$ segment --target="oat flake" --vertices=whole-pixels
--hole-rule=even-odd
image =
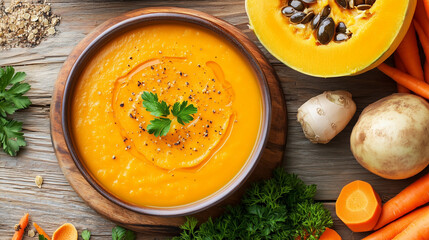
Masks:
[[[60,22],[61,18],[51,12],[51,7],[50,3],[46,3],[46,0],[29,1],[23,0],[12,0],[9,6],[5,8],[4,0],[0,0],[0,50],[2,50],[17,47],[33,47],[38,45],[42,40],[48,36],[53,35],[57,32],[55,28]]]

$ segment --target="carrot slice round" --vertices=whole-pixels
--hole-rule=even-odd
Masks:
[[[320,240],[342,240],[341,236],[334,230],[329,228],[326,228],[326,229],[319,239]]]
[[[358,180],[344,186],[336,202],[336,215],[354,232],[363,232],[372,230],[376,224],[381,213],[381,200],[378,194],[377,194],[369,183]]]

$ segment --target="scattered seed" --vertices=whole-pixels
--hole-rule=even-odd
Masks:
[[[316,0],[303,0],[301,1],[307,4],[311,4],[316,2]]]
[[[349,39],[349,35],[348,35],[344,33],[339,33],[335,35],[334,41],[339,42],[345,41]]]
[[[347,9],[348,5],[348,4],[347,0],[335,0],[337,4],[341,7],[345,9]]]
[[[0,1],[0,50],[2,50],[17,47],[33,47],[39,44],[45,38],[50,35],[54,35],[56,32],[55,27],[60,21],[60,17],[56,15],[52,14],[50,4],[43,1],[27,1],[17,0],[15,1],[11,1],[9,7],[5,8],[4,1]]]
[[[295,9],[295,10],[299,11],[303,11],[305,9],[305,5],[299,0],[293,0],[289,2],[289,5]]]
[[[337,24],[336,31],[338,33],[345,33],[347,32],[347,28],[344,22],[340,22]]]
[[[32,229],[28,230],[28,233],[27,233],[29,237],[34,237],[35,235],[35,231]]]
[[[349,0],[349,6],[347,6],[351,9],[355,7],[356,5],[354,0]]]
[[[38,175],[38,176],[35,177],[35,183],[40,189],[42,186],[43,182],[43,178],[42,177]]]
[[[290,21],[295,24],[297,24],[301,23],[304,18],[307,15],[303,12],[298,12],[294,13],[290,18]]]
[[[320,23],[320,25],[317,31],[317,40],[322,44],[328,44],[332,39],[334,35],[335,31],[335,25],[334,20],[330,17],[325,19]]]
[[[363,11],[370,9],[372,6],[373,5],[365,4],[360,4],[362,5],[358,5],[357,8],[358,10]]]
[[[321,14],[322,20],[329,16],[329,15],[331,11],[331,9],[329,5],[326,6],[322,9]]]
[[[285,7],[282,10],[282,14],[286,16],[286,17],[290,17],[292,14],[296,12],[296,11],[293,7],[289,6]]]
[[[321,15],[320,13],[316,15],[313,19],[311,23],[311,26],[313,30],[318,28],[319,25],[321,21]]]
[[[313,19],[315,15],[313,11],[310,11],[303,19],[301,22],[301,24],[305,24],[309,22]]]

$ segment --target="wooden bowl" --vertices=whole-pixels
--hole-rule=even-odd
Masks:
[[[264,58],[263,64],[259,63],[261,54],[258,48],[243,34],[233,26],[221,20],[211,17],[200,17],[207,14],[192,10],[176,8],[150,8],[142,14],[131,17],[123,18],[115,24],[106,30],[102,32],[91,42],[86,47],[78,57],[71,69],[66,82],[61,111],[62,117],[62,129],[64,133],[65,141],[75,164],[84,177],[99,193],[112,202],[122,207],[139,213],[160,216],[180,216],[192,214],[208,208],[225,199],[245,182],[254,169],[262,155],[263,150],[268,140],[268,136],[271,122],[271,100],[266,76],[264,72],[264,65],[268,64]],[[140,206],[124,201],[108,190],[100,183],[96,179],[81,160],[79,153],[76,149],[75,142],[71,129],[71,103],[73,99],[75,86],[83,69],[96,52],[112,39],[121,34],[127,31],[147,25],[155,24],[166,21],[171,22],[194,24],[207,29],[230,42],[249,62],[257,77],[261,92],[262,98],[262,120],[258,139],[253,152],[239,173],[226,185],[221,189],[207,197],[198,201],[185,205],[170,207],[146,207]]]

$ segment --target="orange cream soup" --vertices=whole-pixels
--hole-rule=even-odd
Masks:
[[[76,88],[72,111],[72,127],[77,149],[89,170],[102,185],[121,199],[142,206],[176,206],[190,203],[204,198],[218,191],[236,176],[252,153],[257,140],[261,123],[262,101],[257,79],[247,60],[227,41],[209,31],[193,25],[170,23],[161,23],[147,26],[127,32],[111,41],[96,54],[82,73]],[[178,124],[174,119],[169,133],[161,138],[147,133],[146,127],[154,117],[142,107],[141,94],[145,91],[157,93],[159,98],[171,106],[176,102],[187,101],[198,108],[193,121],[185,126]]]

